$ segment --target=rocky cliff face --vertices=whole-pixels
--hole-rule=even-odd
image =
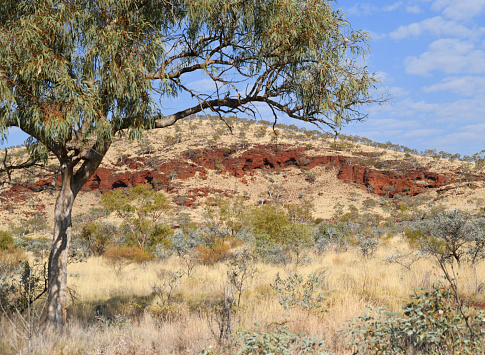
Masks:
[[[399,171],[388,170],[384,171],[359,165],[356,159],[333,154],[323,151],[315,151],[309,156],[305,148],[294,148],[290,146],[262,145],[256,145],[248,149],[241,150],[235,147],[193,150],[185,152],[183,156],[162,164],[152,161],[149,166],[146,158],[141,157],[124,159],[117,162],[116,166],[127,166],[127,170],[122,172],[100,167],[84,187],[84,190],[106,192],[113,189],[150,183],[159,188],[169,190],[170,181],[174,179],[184,180],[193,177],[198,173],[201,179],[205,178],[208,170],[216,170],[223,174],[228,174],[241,179],[259,170],[282,169],[293,166],[310,171],[314,168],[320,166],[338,169],[337,177],[345,182],[367,190],[372,193],[382,196],[391,197],[397,193],[412,196],[419,194],[430,188],[436,189],[452,182],[452,178],[423,169],[417,170],[407,169]],[[38,186],[49,183],[48,179],[35,184]]]
[[[366,208],[364,202],[369,199],[378,202],[372,212],[387,213],[381,208],[386,200],[398,194],[411,196],[422,195],[419,201],[436,201],[448,208],[458,208],[473,212],[485,203],[485,189],[484,176],[476,175],[471,164],[418,156],[366,146],[351,140],[331,139],[319,134],[301,131],[298,127],[279,127],[277,136],[271,128],[249,122],[236,122],[230,135],[225,125],[217,120],[193,119],[165,129],[146,132],[143,141],[131,141],[122,137],[116,139],[100,167],[86,184],[76,200],[72,215],[81,215],[100,205],[100,195],[114,189],[149,183],[172,198],[174,211],[191,214],[191,218],[202,218],[204,207],[220,196],[244,198],[248,207],[266,203],[297,204],[301,202],[312,204],[315,218],[331,218],[336,204]],[[52,187],[60,184],[60,179],[51,173],[58,162],[52,156],[46,169],[33,168],[28,171],[18,171],[12,178],[23,183],[13,185],[3,184],[0,191],[0,226],[18,222],[35,213],[42,213],[52,222],[57,193]],[[25,152],[18,151],[18,157],[24,156]],[[39,190],[46,190],[39,193],[32,193]]]
[[[257,203],[265,203],[269,199],[261,194],[267,194],[271,176],[279,176],[278,184],[282,184],[286,194],[294,191],[289,203],[295,202],[299,195],[312,196],[320,199],[318,203],[328,209],[336,203],[347,199],[334,193],[329,195],[328,175],[335,184],[339,180],[349,187],[348,191],[359,189],[386,198],[391,198],[396,194],[415,196],[431,190],[443,193],[454,188],[461,181],[458,172],[436,173],[421,165],[405,161],[385,160],[376,153],[355,152],[351,155],[343,155],[338,151],[328,148],[315,149],[287,144],[254,144],[250,145],[236,144],[230,146],[213,148],[191,149],[187,148],[170,152],[170,158],[166,158],[168,152],[134,155],[111,159],[109,163],[102,165],[85,185],[82,190],[87,196],[91,193],[101,194],[117,188],[132,187],[141,184],[152,184],[156,189],[167,192],[177,205],[196,208],[204,202],[204,198],[217,195],[229,196],[246,191],[253,191],[252,202]],[[52,190],[49,196],[32,194],[33,191],[52,185],[54,176],[41,177],[37,176],[37,181],[30,184],[14,185],[8,190],[3,192],[13,209],[22,208],[21,214],[27,216],[33,213],[52,210],[55,202],[56,192]],[[311,182],[312,175],[322,174],[325,170],[329,173],[323,178],[317,178],[317,183]],[[95,206],[93,198],[87,198],[78,204]],[[483,181],[483,176],[476,175],[474,181]],[[238,193],[234,188],[235,182],[240,186]],[[291,180],[292,187],[284,185]],[[55,183],[61,184],[58,177]],[[453,192],[453,196],[461,194]]]

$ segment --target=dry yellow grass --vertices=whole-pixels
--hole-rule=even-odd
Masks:
[[[145,265],[130,265],[118,275],[101,257],[91,257],[86,262],[70,264],[68,271],[68,285],[74,296],[69,307],[69,324],[64,334],[57,334],[44,331],[36,344],[37,354],[197,354],[203,349],[218,347],[215,335],[219,329],[210,310],[212,306],[222,299],[227,282],[228,263],[219,263],[212,266],[197,265],[190,277],[184,276],[180,279],[167,313],[160,313],[160,306],[151,286],[168,281],[158,276],[160,270],[166,270],[165,275],[181,270],[182,266],[178,258],[174,256],[166,260],[149,262]],[[399,237],[395,237],[379,248],[371,258],[365,259],[354,249],[339,253],[330,251],[320,254],[312,254],[312,262],[297,269],[292,264],[285,267],[255,262],[256,274],[246,285],[242,295],[241,306],[233,319],[233,330],[253,327],[258,323],[265,329],[274,329],[284,323],[292,332],[304,332],[315,338],[324,339],[328,347],[338,354],[348,354],[350,349],[345,349],[342,330],[346,327],[344,323],[360,315],[369,307],[400,311],[403,303],[417,287],[428,287],[437,282],[447,283],[440,277],[441,273],[431,260],[421,259],[414,263],[409,270],[400,265],[386,263],[385,259],[397,249],[405,251],[407,246]],[[305,275],[325,271],[322,289],[325,297],[325,311],[324,315],[295,308],[286,312],[279,303],[279,295],[272,287],[278,274],[283,279],[296,272]],[[481,263],[472,268],[464,266],[458,269],[459,277],[458,283],[463,297],[478,303],[484,301],[482,289],[485,282],[485,264]],[[0,330],[5,334],[0,345],[2,353],[9,354],[10,345],[25,346],[25,342],[18,342],[15,332],[3,319]],[[119,326],[103,326],[103,321],[116,319],[116,315],[122,317]]]
[[[39,353],[60,354],[122,354],[196,354],[205,348],[218,346],[211,329],[218,330],[215,322],[210,320],[210,305],[221,299],[226,285],[228,264],[221,263],[210,266],[198,265],[190,277],[183,276],[174,293],[174,301],[171,305],[173,316],[169,319],[160,319],[156,314],[157,300],[151,287],[164,281],[159,279],[156,272],[162,269],[173,272],[182,269],[178,257],[172,257],[167,260],[150,262],[144,266],[130,265],[119,276],[104,262],[102,257],[92,257],[85,262],[69,265],[68,285],[76,294],[70,307],[70,318],[68,330],[63,336],[47,333],[40,340]],[[389,309],[393,311],[400,311],[404,301],[418,287],[429,287],[434,283],[442,281],[439,271],[431,260],[422,259],[412,265],[410,270],[396,264],[389,264],[384,261],[395,249],[406,250],[406,245],[396,236],[386,245],[381,247],[372,258],[363,259],[356,249],[340,253],[330,251],[320,255],[314,254],[311,263],[296,270],[294,264],[286,267],[259,263],[254,264],[257,271],[254,278],[249,281],[242,297],[241,306],[233,321],[235,329],[252,327],[258,323],[269,329],[273,329],[279,324],[286,324],[293,332],[304,332],[313,337],[325,339],[327,346],[338,353],[349,352],[342,345],[344,323],[361,314],[369,307]],[[270,285],[274,283],[277,273],[283,279],[295,272],[305,275],[325,270],[324,288],[326,314],[321,315],[307,312],[296,308],[286,312],[279,303],[279,295]],[[481,287],[485,282],[485,266],[482,262],[475,268],[459,268],[459,285],[464,297],[482,302]],[[103,330],[101,320],[96,318],[96,312],[107,317],[121,315],[126,319],[123,327],[109,327]]]

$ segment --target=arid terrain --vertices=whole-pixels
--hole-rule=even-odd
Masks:
[[[281,125],[243,120],[232,118],[226,123],[210,117],[198,117],[181,122],[170,128],[146,133],[143,141],[131,141],[124,137],[117,138],[104,161],[76,199],[73,212],[73,255],[67,272],[70,298],[67,331],[60,335],[40,327],[31,334],[37,354],[234,354],[258,334],[282,335],[280,342],[289,348],[305,337],[323,341],[325,349],[331,354],[376,353],[375,343],[360,351],[355,339],[367,339],[362,328],[353,339],[348,324],[372,308],[401,312],[415,291],[420,296],[431,290],[442,292],[449,285],[437,256],[442,251],[427,247],[413,223],[429,219],[443,211],[458,209],[477,220],[483,216],[485,199],[485,176],[473,163],[408,153],[406,148],[392,150],[360,143],[358,137],[334,138],[328,134]],[[0,252],[1,265],[26,260],[41,269],[48,253],[58,178],[49,161],[45,167],[13,172],[10,184],[4,184],[1,193],[0,228],[14,236],[15,245]],[[145,184],[169,197],[169,210],[161,220],[170,228],[158,244],[142,250],[130,243],[121,213],[107,213],[102,196],[113,191],[125,191]],[[459,288],[459,301],[482,308],[484,303],[485,268],[478,255],[472,262],[457,262],[451,278]],[[0,353],[13,354],[26,349],[29,337],[22,336],[22,319],[5,311],[1,322]],[[265,213],[275,218],[277,229],[280,217],[296,237],[280,241],[278,233],[272,239],[258,230],[270,233],[271,220]],[[431,341],[414,342],[411,337],[399,340],[420,354],[441,347]],[[444,301],[434,294],[429,299],[438,300],[437,304],[455,309],[452,314],[459,317],[456,301]],[[18,148],[9,151],[15,162],[26,160],[26,153]],[[284,344],[284,330],[299,336]],[[187,246],[195,234],[202,245]],[[42,319],[42,300],[41,296],[36,303]],[[121,250],[131,250],[134,254],[115,254]],[[238,229],[238,233],[227,233],[230,228]]]
[[[148,132],[142,142],[120,138],[115,141],[105,160],[77,198],[73,210],[74,216],[84,213],[91,208],[99,205],[101,194],[116,188],[130,187],[150,183],[157,189],[168,193],[175,207],[197,219],[206,200],[220,195],[226,197],[244,196],[250,205],[264,204],[272,200],[272,189],[280,193],[279,198],[289,204],[304,199],[312,202],[314,218],[331,219],[336,204],[361,206],[364,201],[370,199],[383,202],[397,194],[408,196],[419,196],[430,202],[438,202],[448,208],[475,211],[485,203],[485,174],[473,170],[475,164],[416,155],[376,148],[344,140],[315,136],[313,131],[296,132],[288,129],[276,129],[276,136],[271,126],[243,122],[235,124],[232,134],[223,122],[211,118],[187,120],[167,129]],[[29,187],[36,189],[52,185],[53,174],[34,170],[17,172],[17,178],[26,185],[4,185],[0,195],[2,207],[0,214],[1,228],[5,229],[10,222],[19,221],[37,211],[45,215],[52,222],[56,192],[52,190],[34,193]],[[374,212],[384,213],[378,205]]]

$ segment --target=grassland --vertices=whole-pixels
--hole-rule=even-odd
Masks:
[[[69,310],[69,325],[63,335],[41,331],[36,339],[36,354],[198,354],[204,349],[221,349],[221,345],[234,346],[234,336],[219,343],[220,329],[218,323],[221,319],[216,307],[231,293],[227,275],[230,268],[229,261],[208,266],[198,265],[190,276],[182,275],[171,292],[171,299],[166,303],[167,287],[159,298],[154,291],[153,286],[167,284],[171,275],[183,269],[178,257],[174,256],[166,260],[149,262],[143,265],[130,265],[117,274],[102,257],[94,257],[69,266],[69,286],[73,294]],[[285,325],[293,332],[302,332],[314,338],[323,339],[328,349],[337,354],[352,353],[345,339],[346,322],[362,314],[369,307],[401,311],[403,304],[417,287],[429,288],[435,282],[445,283],[438,268],[431,260],[419,259],[408,268],[384,260],[396,250],[406,251],[406,244],[398,237],[394,237],[369,258],[365,258],[355,249],[337,253],[333,251],[311,255],[312,261],[307,265],[296,268],[293,264],[279,266],[257,262],[249,266],[255,272],[244,284],[240,305],[231,316],[231,328],[235,333],[238,329],[259,327],[269,330]],[[284,279],[296,272],[302,275],[316,273],[322,277],[317,289],[325,296],[322,304],[325,312],[307,311],[297,307],[285,310],[280,303],[280,294],[271,286],[277,277]],[[477,266],[460,268],[458,284],[464,298],[478,304],[484,303],[482,288],[485,283],[485,269],[482,263]],[[2,353],[16,353],[10,346],[25,347],[13,328],[3,319]]]

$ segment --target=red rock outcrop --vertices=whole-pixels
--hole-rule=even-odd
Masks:
[[[347,183],[353,183],[381,196],[387,196],[391,197],[397,193],[413,196],[423,192],[426,188],[439,188],[449,183],[444,175],[437,174],[424,169],[420,171],[409,169],[403,169],[399,172],[393,171],[383,171],[358,165],[355,159],[337,155],[327,155],[305,156],[306,148],[291,148],[290,146],[260,145],[247,150],[236,157],[232,157],[234,148],[210,149],[204,149],[192,153],[191,160],[205,167],[212,169],[217,169],[229,172],[233,176],[241,178],[250,172],[257,169],[284,168],[292,165],[311,169],[318,166],[339,167],[338,178]],[[393,165],[390,161],[388,165]]]
[[[95,173],[84,186],[82,190],[98,190],[105,192],[122,187],[133,187],[142,184],[150,183],[158,187],[163,187],[167,188],[170,184],[170,180],[176,179],[186,179],[194,176],[198,172],[203,175],[207,174],[204,168],[178,160],[174,160],[168,163],[161,164],[157,167],[148,168],[146,163],[129,159],[125,159],[129,168],[133,170],[123,172],[115,173],[111,170],[103,167],[98,168]],[[141,166],[137,164],[143,164],[144,169],[140,170],[134,170]]]
[[[338,178],[348,183],[354,183],[368,188],[370,192],[383,196],[387,196],[391,197],[397,193],[413,196],[423,192],[428,188],[438,188],[445,185],[447,180],[445,176],[427,171],[408,171],[404,174],[400,175],[392,171],[380,171],[356,165],[343,165],[338,174]]]
[[[451,182],[446,176],[430,172],[424,168],[420,170],[411,169],[402,164],[389,171],[380,170],[359,164],[359,159],[337,155],[328,151],[321,151],[315,150],[313,156],[307,156],[305,148],[286,145],[256,145],[242,152],[238,152],[238,147],[192,150],[184,152],[182,158],[176,158],[167,162],[161,163],[153,157],[125,157],[117,161],[116,166],[126,166],[129,170],[118,172],[101,166],[85,185],[82,190],[106,192],[121,187],[130,187],[150,183],[158,189],[163,189],[169,192],[177,192],[172,189],[172,180],[177,179],[183,180],[195,176],[198,172],[201,179],[207,179],[207,169],[218,170],[222,174],[228,174],[241,179],[242,183],[247,183],[245,176],[253,174],[255,170],[268,169],[281,169],[291,166],[295,166],[307,169],[311,169],[318,166],[333,167],[338,169],[337,177],[347,183],[351,183],[376,194],[391,197],[397,193],[413,196],[423,192],[428,188],[437,188],[446,189],[445,185]],[[209,188],[198,188],[190,191],[185,195],[179,197],[180,203],[189,207],[194,205],[198,197],[207,196]],[[10,196],[18,195],[18,199],[23,199],[21,192],[28,190],[23,187],[15,186],[6,193]],[[33,188],[45,187],[51,183],[52,178],[43,179],[32,185]],[[387,166],[393,167],[394,162],[383,162]],[[219,193],[227,195],[227,191],[220,190]],[[61,183],[59,176],[57,184]]]

